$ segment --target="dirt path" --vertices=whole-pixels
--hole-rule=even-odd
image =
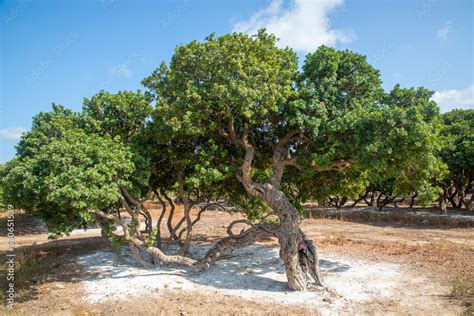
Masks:
[[[134,264],[125,253],[125,261],[117,260],[116,255],[100,237],[99,230],[76,231],[69,237],[54,241],[48,240],[44,228],[27,224],[31,219],[18,215],[16,244],[25,246],[36,243],[50,269],[45,282],[34,286],[18,300],[16,309],[30,315],[141,315],[145,314],[168,315],[184,314],[197,315],[247,314],[292,315],[334,314],[403,314],[458,315],[462,313],[461,301],[450,298],[453,278],[459,276],[468,281],[474,280],[474,229],[422,229],[364,224],[327,220],[308,219],[303,221],[302,228],[316,242],[321,253],[321,265],[328,290],[318,289],[304,293],[289,292],[286,287],[284,271],[274,241],[246,248],[228,256],[203,274],[176,267],[158,267],[153,270],[148,270]],[[202,222],[196,226],[194,235],[199,244],[191,249],[196,256],[200,256],[212,242],[225,235],[226,225],[242,216],[218,212],[204,213]],[[0,252],[6,248],[5,238],[0,238]],[[31,230],[25,233],[22,227]]]

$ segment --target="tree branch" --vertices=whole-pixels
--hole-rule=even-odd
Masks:
[[[352,159],[348,159],[346,160],[339,160],[334,162],[329,166],[324,168],[320,168],[314,161],[311,165],[312,168],[318,171],[342,171],[352,166],[353,162],[353,160]]]
[[[284,137],[279,140],[274,150],[272,158],[272,176],[269,182],[278,188],[280,188],[281,180],[284,172],[284,168],[289,165],[296,167],[299,169],[302,167],[297,164],[296,158],[291,158],[288,150],[286,147],[286,145],[293,141],[298,140],[302,140],[302,133],[300,129],[293,129],[288,132]]]

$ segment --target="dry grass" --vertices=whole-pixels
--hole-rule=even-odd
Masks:
[[[466,310],[465,310],[467,315],[474,315],[474,280],[463,280],[457,277],[453,281],[453,289],[451,294],[453,298],[461,300],[465,306]]]
[[[317,242],[322,249],[345,253],[363,258],[368,258],[385,261],[409,263],[412,266],[419,268],[427,273],[438,275],[441,281],[450,282],[452,287],[451,297],[461,302],[465,309],[466,315],[474,315],[474,255],[472,248],[444,241],[431,242],[420,244],[407,244],[400,242],[395,242],[371,240],[355,240],[347,238],[345,234],[337,233],[339,234],[330,235]]]
[[[449,216],[443,216],[440,214],[436,214],[436,211],[430,210],[428,211],[434,215],[430,216],[427,216],[423,214],[417,214],[409,213],[415,209],[394,209],[388,208],[383,211],[378,211],[373,208],[360,208],[355,211],[349,212],[345,209],[336,210],[331,208],[323,208],[307,207],[305,210],[305,217],[317,219],[336,219],[346,221],[364,223],[371,222],[375,222],[402,225],[415,225],[421,227],[436,227],[451,228],[458,227],[462,228],[473,227],[473,221]]]
[[[46,278],[47,267],[42,260],[43,253],[35,246],[32,246],[27,248],[20,248],[15,251],[15,276],[14,274],[15,295],[17,299],[27,292],[32,285],[43,282]],[[2,262],[1,267],[2,274],[0,278],[0,297],[5,304],[6,292],[8,287],[7,272],[8,267],[6,262]]]

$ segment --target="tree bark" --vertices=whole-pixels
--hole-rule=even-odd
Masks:
[[[162,247],[162,243],[161,224],[163,219],[166,212],[166,204],[156,189],[154,192],[159,201],[161,205],[161,212],[157,221],[156,228],[157,228],[156,235],[155,244],[157,248],[161,249]]]
[[[294,290],[303,291],[307,289],[307,272],[312,276],[317,285],[322,285],[322,279],[319,267],[319,262],[315,246],[306,236],[299,227],[300,215],[298,211],[291,203],[282,191],[267,183],[259,187],[264,192],[263,199],[278,215],[280,222],[277,236],[280,244],[280,257],[284,263],[289,287]]]
[[[440,192],[439,201],[439,206],[442,213],[446,213],[447,211],[447,193],[445,188],[443,188],[443,192],[441,194]]]
[[[277,235],[276,231],[277,229],[276,225],[270,224],[257,224],[237,235],[229,234],[229,236],[224,238],[219,241],[210,249],[208,251],[202,260],[200,262],[200,269],[207,269],[212,263],[216,261],[226,252],[233,251],[237,249],[249,246],[262,239],[272,237],[276,237]],[[235,221],[229,225],[228,231],[230,230],[234,224],[241,221]]]
[[[292,290],[303,291],[307,289],[307,274],[309,273],[313,278],[317,285],[322,286],[322,281],[316,249],[314,245],[299,228],[300,214],[281,190],[280,185],[285,166],[292,165],[298,168],[296,160],[289,157],[288,151],[285,147],[289,142],[293,141],[299,133],[296,129],[287,133],[276,145],[272,159],[272,176],[269,181],[262,183],[254,183],[251,177],[251,170],[255,152],[253,147],[248,140],[248,125],[244,123],[243,133],[241,138],[237,137],[234,128],[232,114],[229,115],[228,134],[231,141],[245,150],[245,154],[240,169],[237,173],[237,177],[244,187],[248,194],[263,201],[276,213],[279,218],[280,222],[277,235],[280,246],[280,257],[284,263],[289,286]]]
[[[416,192],[412,195],[409,207],[412,208],[413,208],[416,202],[416,198],[418,197],[418,193]]]

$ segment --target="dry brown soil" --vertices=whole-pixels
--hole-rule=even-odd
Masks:
[[[78,256],[109,248],[108,243],[103,241],[98,230],[91,230],[53,241],[49,240],[47,232],[38,220],[23,214],[16,214],[16,246],[28,247],[35,243],[48,270],[38,283],[20,293],[13,312],[0,307],[0,313],[27,315],[203,315],[233,315],[237,314],[256,315],[313,315],[319,312],[303,306],[281,305],[265,302],[249,301],[238,297],[214,293],[203,293],[169,290],[159,295],[149,294],[133,300],[113,301],[97,304],[84,303],[80,298],[84,295],[81,283],[82,277],[88,272],[74,262]],[[323,253],[332,253],[353,258],[401,264],[412,272],[433,279],[433,284],[450,287],[455,279],[471,283],[474,279],[474,228],[455,228],[449,229],[413,227],[398,227],[384,223],[354,223],[336,220],[320,219],[307,219],[302,222],[302,229],[312,238]],[[231,221],[241,218],[240,214],[213,211],[205,213],[202,220],[194,229],[194,239],[199,242],[213,242],[226,235],[226,227]],[[359,312],[370,314],[417,314],[417,304],[424,304],[415,300],[410,310],[399,310],[389,302],[382,304],[378,302],[369,303]],[[434,298],[437,304],[445,305],[447,309],[431,310],[432,314],[461,314],[464,302],[447,295]],[[0,221],[2,229],[0,236],[0,253],[4,254],[7,246],[4,230],[5,219],[4,214]],[[178,207],[175,218],[176,222],[181,217],[182,209]],[[159,211],[154,210],[155,217]],[[275,240],[268,243],[275,244]],[[423,306],[425,312],[427,307]]]

